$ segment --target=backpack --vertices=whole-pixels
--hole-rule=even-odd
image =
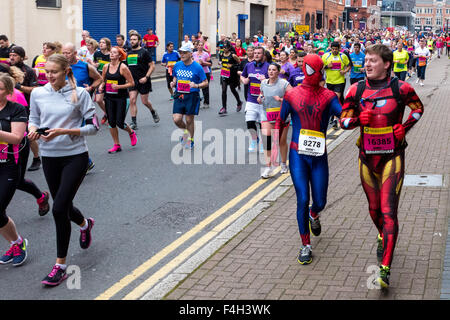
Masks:
[[[396,101],[398,106],[404,106],[405,104],[402,98],[401,97],[399,87],[399,81],[398,77],[393,77],[390,82],[390,87],[392,91],[393,95],[394,96],[383,97],[379,97],[371,99],[367,99],[366,101],[373,102],[374,106],[378,100],[393,99],[397,100]],[[366,87],[366,81],[367,80],[363,79],[359,81],[358,80],[357,88],[354,99],[355,99],[357,109],[359,107],[362,101],[362,95]]]

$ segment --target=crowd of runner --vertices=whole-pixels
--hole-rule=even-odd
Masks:
[[[381,262],[379,283],[388,287],[391,262],[398,232],[397,209],[404,169],[405,134],[422,117],[423,105],[407,79],[417,76],[416,83],[423,87],[427,65],[432,58],[450,57],[450,38],[448,34],[416,33],[400,30],[350,30],[299,34],[293,31],[268,38],[260,32],[252,38],[238,39],[234,32],[230,37],[221,35],[214,54],[207,37],[200,32],[190,37],[186,35],[179,48],[168,42],[160,63],[166,70],[167,87],[173,106],[173,123],[184,132],[179,142],[187,149],[194,149],[194,117],[198,115],[200,107],[209,108],[211,94],[208,83],[213,79],[213,60],[217,59],[220,70],[221,104],[218,110],[219,117],[228,115],[228,87],[236,103],[235,112],[244,111],[246,124],[251,136],[249,152],[265,153],[265,162],[261,177],[267,179],[275,174],[280,153],[282,174],[291,173],[297,195],[297,216],[302,246],[297,260],[303,265],[312,262],[310,231],[317,236],[322,232],[318,213],[325,208],[328,184],[328,166],[326,150],[326,133],[329,125],[346,130],[361,127],[361,135],[358,141],[361,181],[369,203],[369,212],[379,232],[377,255]],[[138,145],[137,96],[149,111],[155,123],[159,122],[159,114],[148,98],[152,88],[151,77],[155,69],[156,49],[161,43],[150,28],[145,36],[131,29],[126,37],[92,39],[86,30],[79,46],[72,43],[44,42],[42,52],[25,65],[27,55],[22,47],[11,43],[6,35],[0,35],[0,232],[11,246],[0,259],[0,264],[22,265],[26,259],[28,242],[5,212],[17,188],[31,194],[37,201],[39,215],[43,216],[50,211],[49,196],[53,199],[52,211],[56,226],[57,254],[56,263],[41,283],[54,287],[66,279],[66,262],[72,221],[80,227],[80,247],[87,250],[91,243],[91,231],[95,222],[93,218],[86,218],[72,202],[86,173],[95,166],[89,156],[85,135],[95,135],[102,125],[108,125],[113,144],[107,152],[111,154],[122,151],[118,128],[126,132],[132,146]],[[34,159],[28,171],[38,170],[42,166],[49,190],[43,191],[25,176],[30,149]],[[411,110],[408,120],[402,124],[402,117],[407,105]],[[289,148],[287,142],[290,125],[293,131]],[[244,103],[238,91],[242,86],[244,90]],[[95,104],[104,112],[97,117]],[[132,122],[125,122],[129,108]],[[352,84],[345,96],[347,79]]]

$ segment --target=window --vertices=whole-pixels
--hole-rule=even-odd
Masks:
[[[38,8],[61,8],[61,0],[36,0],[36,4]]]
[[[362,0],[362,7],[367,8],[367,0]]]
[[[351,0],[345,0],[345,5],[346,7],[350,7],[351,5]]]
[[[438,26],[442,25],[442,19],[439,17],[437,17],[436,20],[436,25],[440,25]]]
[[[426,18],[425,21],[426,19],[425,24],[428,25],[432,25],[432,18]]]
[[[415,25],[421,25],[421,18],[415,18]]]

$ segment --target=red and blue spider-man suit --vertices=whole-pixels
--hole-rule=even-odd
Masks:
[[[329,174],[325,140],[327,128],[330,117],[335,116],[339,117],[341,110],[341,105],[335,93],[319,85],[323,78],[323,63],[318,55],[306,55],[302,68],[305,78],[302,84],[286,92],[275,128],[275,133],[283,129],[283,125],[290,113],[292,120],[292,134],[289,157],[290,172],[297,196],[297,218],[302,245],[310,245],[309,215],[310,189],[312,197],[311,216],[316,217],[319,212],[323,210],[326,204]],[[323,144],[324,150],[323,154],[311,155],[299,152],[299,141],[301,132],[310,132],[322,134],[324,138],[319,142]],[[302,144],[309,141],[301,139]]]
[[[378,230],[383,245],[382,266],[390,267],[398,233],[398,223],[397,214],[399,199],[403,181],[405,166],[404,162],[405,156],[404,151],[406,147],[405,135],[421,117],[423,113],[423,105],[413,88],[407,83],[402,81],[398,82],[400,105],[396,99],[391,84],[392,79],[388,78],[382,80],[366,80],[365,89],[362,93],[360,101],[356,96],[357,90],[357,83],[351,86],[345,100],[340,121],[341,127],[348,130],[360,127],[361,135],[357,143],[360,149],[359,156],[359,170],[362,185],[368,200],[370,216]],[[411,110],[408,119],[402,124],[406,104]]]

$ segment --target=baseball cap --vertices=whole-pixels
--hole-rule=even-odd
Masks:
[[[15,46],[10,49],[10,53],[15,53],[20,56],[20,57],[25,58],[25,51],[22,47],[18,46]]]
[[[192,52],[192,48],[188,45],[182,45],[184,46],[180,47],[178,51],[185,52]]]

